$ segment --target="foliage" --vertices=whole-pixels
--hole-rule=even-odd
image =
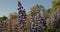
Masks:
[[[12,19],[17,18],[17,16],[18,16],[16,12],[11,13],[9,14],[9,18]]]
[[[37,9],[36,11],[37,6],[36,5],[32,7],[30,11],[30,13],[31,11],[33,15],[36,16],[37,14]],[[46,12],[44,11],[45,9],[43,5],[39,5],[37,4],[41,10],[41,11]]]

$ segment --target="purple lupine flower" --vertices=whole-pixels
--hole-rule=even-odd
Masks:
[[[30,32],[36,32],[35,24],[34,21],[35,23],[34,17],[32,13],[32,12],[31,10],[31,14],[30,25]]]
[[[26,31],[26,26],[25,28],[26,24],[26,14],[25,10],[20,2],[18,0],[18,5],[19,9],[18,7],[19,12],[17,13],[19,13],[18,20],[21,27],[19,28],[24,31],[25,29]]]
[[[37,25],[36,29],[37,27],[37,31],[43,31],[44,30],[43,26],[44,27],[45,24],[46,26],[46,20],[42,18],[40,13],[41,9],[40,10],[39,5],[35,5],[37,6],[36,11],[37,9],[37,14],[39,14],[37,18],[36,19]]]

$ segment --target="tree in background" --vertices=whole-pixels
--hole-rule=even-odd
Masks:
[[[5,16],[4,16],[0,18],[0,32],[4,32],[4,24],[5,26],[4,21],[7,19],[9,19]]]
[[[12,19],[13,19],[17,18],[18,14],[15,12],[13,12],[9,14],[9,18]]]

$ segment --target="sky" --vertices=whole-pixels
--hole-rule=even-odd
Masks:
[[[17,0],[0,0],[0,17],[5,16],[9,17],[8,16],[9,14],[15,12],[19,13],[18,12],[17,8],[18,10]],[[28,13],[30,11],[31,7],[37,4],[37,3],[44,6],[46,10],[47,9],[51,8],[52,4],[52,0],[19,0],[24,8],[25,8],[26,13]]]

